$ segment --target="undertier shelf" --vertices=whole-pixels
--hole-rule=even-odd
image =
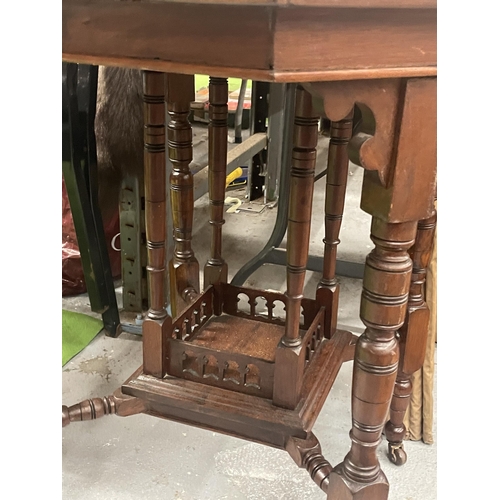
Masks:
[[[267,398],[273,397],[275,375],[277,363],[277,352],[284,347],[279,344],[285,333],[285,319],[280,315],[284,310],[285,298],[282,293],[238,287],[227,284],[220,284],[210,287],[190,306],[184,310],[172,324],[172,332],[167,339],[166,371],[170,375],[214,386]],[[298,350],[297,363],[298,369],[305,371],[324,340],[324,308],[311,299],[303,299],[300,333],[302,344]]]
[[[315,300],[304,298],[301,303],[301,316],[299,332],[302,343],[295,348],[286,347],[281,341],[285,332],[285,296],[279,292],[238,287],[228,284],[218,284],[209,287],[170,324],[163,340],[166,344],[164,364],[166,375],[162,378],[146,373],[142,367],[122,386],[123,393],[140,399],[145,405],[145,412],[158,417],[174,420],[282,448],[290,436],[305,439],[322,407],[343,362],[353,359],[355,337],[349,332],[341,330],[330,332],[325,330],[325,306]]]
[[[184,378],[168,375],[161,379],[143,373],[142,366],[122,387],[122,393],[142,399],[146,407],[145,413],[157,417],[164,418],[284,449],[289,438],[294,437],[305,439],[311,430],[332,387],[342,364],[352,359],[356,337],[347,331],[337,330],[331,339],[323,341],[320,349],[305,373],[300,400],[295,409],[288,409],[274,405],[272,399],[208,385]]]

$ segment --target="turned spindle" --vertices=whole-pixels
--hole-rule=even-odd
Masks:
[[[195,300],[199,292],[199,265],[192,248],[192,234],[194,203],[193,188],[193,178],[189,166],[193,156],[192,135],[192,129],[188,118],[190,111],[190,104],[195,100],[194,91],[194,75],[167,74],[167,108],[170,119],[167,130],[168,138],[168,155],[172,165],[172,171],[170,177],[171,202],[174,242],[173,258],[170,262],[170,273],[172,313],[174,317],[188,304]]]
[[[377,457],[377,448],[380,442],[398,369],[399,348],[395,333],[404,324],[412,270],[412,262],[407,250],[414,244],[417,222],[389,223],[373,217],[371,236],[375,247],[367,257],[364,276],[360,315],[366,329],[357,341],[353,371],[351,449],[342,463],[335,467],[330,476],[329,498],[361,498],[369,498],[375,500],[387,500],[388,484]]]
[[[287,288],[285,293],[286,309],[285,332],[276,351],[275,373],[273,397],[273,404],[288,408],[295,408],[300,394],[304,369],[300,356],[301,343],[300,326],[301,304],[308,256],[312,209],[319,115],[313,107],[312,96],[303,88],[299,86],[296,93],[291,175],[290,183],[287,240]]]
[[[421,368],[424,362],[429,328],[430,312],[425,299],[425,285],[427,270],[431,258],[436,222],[435,212],[430,218],[423,220],[418,223],[415,243],[410,251],[410,256],[413,261],[413,268],[410,287],[410,292],[405,322],[399,331],[400,339],[400,356],[399,367],[390,408],[390,420],[386,423],[385,432],[388,442],[389,459],[397,465],[402,465],[408,460],[403,444],[406,430],[403,420],[409,404],[412,390],[411,375]]]
[[[314,185],[314,173],[315,169],[319,114],[314,110],[311,95],[301,87],[297,87],[296,104],[290,187],[287,238],[287,288],[285,293],[286,303],[286,316],[285,335],[282,340],[284,344],[290,347],[300,345],[299,327],[305,277],[309,246]]]
[[[115,400],[113,396],[89,399],[69,407],[62,405],[62,428],[68,425],[72,422],[94,420],[103,416],[108,415],[115,414],[116,412]]]
[[[324,492],[328,492],[329,480],[329,475],[332,470],[332,466],[324,457],[318,440],[313,433],[309,433],[308,439],[301,439],[293,437],[289,438],[286,444],[286,449],[292,458],[299,467],[306,469],[313,480]]]
[[[167,284],[166,257],[166,163],[165,140],[165,74],[149,71],[143,71],[144,126],[145,209],[148,284],[150,307],[143,325],[143,351],[144,373],[158,377],[163,377],[165,373],[165,366],[166,344],[165,333],[171,323],[171,319],[166,310],[166,288]]]
[[[89,421],[108,415],[129,416],[144,412],[146,408],[145,402],[138,398],[123,394],[121,389],[117,389],[112,395],[106,397],[89,399],[69,407],[62,405],[62,427],[65,427],[72,422]]]
[[[209,84],[209,125],[208,129],[209,135],[209,174],[210,224],[212,228],[212,234],[210,256],[204,268],[204,287],[221,282],[227,282],[228,268],[227,264],[222,257],[222,226],[225,222],[223,217],[224,207],[227,160],[227,138],[228,128],[227,124],[228,112],[228,83],[226,78],[220,78],[210,77]]]
[[[324,248],[323,271],[316,293],[316,299],[320,304],[325,306],[325,337],[330,339],[336,329],[337,321],[339,287],[336,277],[337,247],[340,242],[339,237],[343,215],[349,163],[347,146],[352,136],[354,109],[343,120],[330,122],[330,138],[328,155],[325,204],[325,229]]]

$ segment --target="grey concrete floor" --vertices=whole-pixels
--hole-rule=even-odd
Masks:
[[[117,499],[248,500],[318,500],[326,497],[303,470],[298,469],[286,452],[205,430],[144,415],[123,418],[112,416],[89,422],[72,424],[63,430],[62,447],[62,484],[63,498],[69,500]],[[62,403],[69,405],[91,397],[100,397],[111,394],[142,362],[141,337],[125,333],[116,339],[107,338],[101,331],[88,347],[62,368]],[[434,431],[434,445],[426,445],[420,442],[405,442],[409,462],[403,467],[396,467],[387,459],[385,442],[379,447],[378,456],[390,483],[390,500],[432,500],[437,498],[437,435]],[[333,464],[340,463],[349,449],[350,441],[348,434],[351,426],[350,401],[352,361],[343,365],[329,396],[316,422],[314,430],[321,443],[325,457]],[[245,263],[263,248],[272,230],[276,215],[276,208],[254,213],[225,214],[226,223],[223,229],[223,254],[229,265],[230,278]],[[340,237],[339,259],[361,263],[372,246],[369,236],[370,217],[358,208],[363,170],[350,164],[344,221]],[[359,334],[363,326],[358,316],[361,280],[339,277],[341,287],[339,316],[339,325]],[[196,202],[193,246],[201,265],[207,260],[210,231],[208,200],[206,196]],[[324,189],[324,178],[316,183],[310,254],[322,255]],[[285,268],[267,265],[255,272],[247,282],[248,286],[285,290]],[[87,295],[62,299],[63,308],[91,313]],[[320,277],[318,273],[307,272],[305,295],[312,297]],[[326,138],[320,138],[317,172],[326,164]],[[435,404],[434,426],[436,430],[437,417]],[[231,195],[243,196],[242,190]]]

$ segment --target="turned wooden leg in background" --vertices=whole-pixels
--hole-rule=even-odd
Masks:
[[[166,311],[166,293],[167,281],[166,258],[166,166],[165,143],[165,75],[157,72],[143,71],[144,121],[145,211],[148,281],[150,308],[143,324],[143,373],[160,378],[166,374],[166,334],[171,328],[171,318]]]
[[[406,462],[407,458],[403,445],[406,429],[403,420],[409,404],[412,389],[411,380],[412,374],[421,368],[424,362],[429,324],[429,309],[425,301],[425,294],[424,290],[427,268],[430,261],[436,223],[436,213],[429,218],[419,222],[415,243],[410,252],[413,262],[413,268],[408,305],[405,322],[399,331],[400,337],[400,356],[399,367],[393,396],[390,408],[390,420],[386,423],[385,432],[388,442],[389,459],[396,465],[402,465]]]
[[[170,263],[170,275],[172,316],[176,317],[182,310],[196,298],[199,293],[199,265],[191,246],[194,204],[193,187],[193,178],[189,166],[193,156],[192,137],[192,130],[188,117],[190,110],[190,103],[195,100],[193,75],[167,74],[167,107],[170,118],[168,126],[168,152],[172,167],[170,178],[172,215],[174,238],[174,248],[173,257]]]
[[[331,122],[327,172],[325,206],[325,228],[323,274],[317,288],[316,297],[318,303],[325,306],[325,337],[330,339],[337,327],[337,319],[339,290],[336,275],[337,247],[340,242],[339,237],[344,208],[349,161],[347,147],[352,134],[354,109],[343,120]]]
[[[408,253],[415,240],[417,222],[389,223],[373,217],[371,232],[371,238],[375,246],[366,261],[360,315],[366,329],[357,342],[353,370],[351,449],[343,461],[331,472],[328,494],[328,500],[387,500],[389,487],[387,479],[381,469],[376,453],[388,412],[398,367],[399,351],[396,332],[404,323],[412,269],[412,262]]]
[[[287,288],[285,293],[286,307],[285,333],[276,349],[273,397],[273,404],[292,409],[297,405],[301,389],[304,366],[304,358],[300,357],[301,344],[300,327],[301,306],[309,248],[316,153],[319,115],[314,109],[311,94],[299,86],[296,92],[296,97],[292,159],[287,237]]]
[[[204,287],[221,282],[227,282],[228,270],[227,264],[222,257],[222,227],[225,222],[223,217],[225,193],[227,159],[228,107],[228,81],[224,78],[209,77],[209,125],[208,129],[209,135],[209,195],[211,210],[210,223],[212,227],[212,233],[210,257],[207,262],[204,269]]]

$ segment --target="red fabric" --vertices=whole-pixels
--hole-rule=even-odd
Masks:
[[[86,288],[78,244],[65,183],[63,178],[62,183],[62,296],[74,295],[86,292]],[[120,251],[112,250],[111,241],[114,236],[118,234],[120,230],[119,223],[119,212],[117,207],[116,213],[104,229],[106,242],[110,259],[111,269],[113,278],[119,278],[121,274],[121,256]],[[115,247],[120,248],[119,241],[119,237],[115,242]]]

